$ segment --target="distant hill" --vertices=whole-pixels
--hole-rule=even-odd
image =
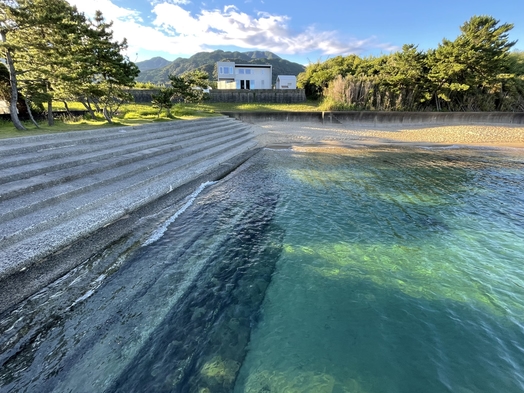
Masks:
[[[148,60],[140,62],[137,62],[136,64],[140,71],[145,71],[153,69],[156,69],[164,67],[170,64],[172,62],[161,57],[155,57]]]
[[[164,66],[153,69],[144,69],[139,65],[146,62],[137,63],[141,71],[136,80],[140,82],[167,83],[171,74],[178,75],[197,69],[205,71],[209,74],[211,80],[217,80],[216,69],[216,62],[221,61],[232,61],[236,63],[247,64],[271,64],[273,68],[273,84],[276,83],[276,77],[279,75],[297,75],[306,69],[303,65],[285,60],[271,52],[253,51],[245,52],[217,50],[213,52],[200,52],[188,58],[179,58]]]

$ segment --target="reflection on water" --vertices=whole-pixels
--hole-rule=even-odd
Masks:
[[[524,152],[515,150],[357,148],[338,151],[334,154],[265,150],[235,175],[206,188],[168,227],[163,236],[151,245],[146,240],[124,239],[0,318],[0,387],[5,391],[208,392],[524,392],[524,280],[520,263],[524,258]]]

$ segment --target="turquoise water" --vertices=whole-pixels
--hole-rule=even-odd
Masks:
[[[0,387],[2,391],[144,392],[357,392],[524,392],[524,169],[523,150],[382,148],[378,147],[307,152],[264,150],[231,177],[207,186],[181,213],[170,212],[165,230],[121,241],[0,318]]]

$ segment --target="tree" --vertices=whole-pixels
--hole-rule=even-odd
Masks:
[[[12,34],[18,31],[20,27],[17,16],[17,2],[13,0],[14,1],[5,0],[0,5],[0,53],[3,58],[5,58],[9,73],[10,95],[10,116],[15,127],[19,130],[25,130],[25,128],[19,119],[17,108],[18,96],[17,73],[13,59],[13,53],[17,48],[8,41],[8,37]]]
[[[102,106],[104,116],[109,123],[112,123],[112,118],[122,103],[132,99],[131,95],[126,90],[133,86],[139,73],[138,67],[121,53],[127,49],[127,41],[118,42],[113,40],[112,22],[106,22],[101,12],[97,11],[93,22],[87,32],[86,54],[91,60],[88,64],[92,74],[86,73],[87,83],[91,79],[92,85],[87,87],[88,93],[88,97],[92,98],[96,104]]]
[[[152,94],[152,106],[159,109],[157,116],[158,118],[164,108],[167,109],[167,115],[170,116],[170,111],[173,105],[172,98],[175,90],[171,87],[172,88],[161,88],[158,94]]]
[[[194,70],[183,74],[180,76],[174,75],[170,75],[169,79],[170,79],[173,91],[173,99],[186,102],[200,102],[207,97],[205,91],[208,87],[209,83],[209,76],[206,72],[199,70]]]
[[[386,63],[384,64],[380,73],[382,82],[391,93],[395,95],[395,109],[400,110],[406,109],[413,110],[423,99],[422,94],[426,84],[426,56],[424,52],[418,50],[416,45],[403,45],[402,51],[393,53],[386,58]]]
[[[359,67],[362,61],[357,55],[350,55],[345,57],[339,56],[329,59],[324,62],[317,61],[316,63],[311,63],[307,66],[305,71],[299,74],[297,78],[297,84],[299,88],[305,89],[307,96],[313,98],[321,97],[323,89],[327,88],[330,82],[335,80],[339,76],[345,77],[348,75],[354,75]]]
[[[508,33],[512,28],[513,24],[505,24],[499,25],[499,21],[489,16],[474,16],[460,27],[462,33],[457,37],[455,41],[443,40],[436,50],[428,52],[429,79],[433,86],[431,95],[434,99],[437,110],[441,109],[440,100],[447,102],[450,109],[468,110],[466,97],[481,93],[485,93],[491,91],[499,81],[498,76],[508,71],[508,52],[515,43],[508,40]]]
[[[94,115],[89,105],[90,101],[102,106],[106,119],[110,122],[120,103],[131,98],[126,89],[133,86],[135,77],[139,74],[138,68],[121,53],[128,47],[125,39],[121,42],[114,42],[110,23],[106,23],[102,14],[98,11],[93,22],[89,21],[65,0],[10,0],[0,3],[0,30],[2,41],[1,49],[9,69],[11,92],[11,106],[16,107],[16,99],[19,91],[23,91],[26,99],[41,103],[47,102],[48,121],[52,125],[52,99],[68,100],[82,96]],[[23,125],[18,120],[15,109],[10,111],[16,128],[23,129]]]
[[[10,91],[10,87],[9,83],[10,79],[9,76],[9,72],[5,65],[2,63],[0,63],[0,99],[4,100],[9,101]]]
[[[59,86],[74,75],[74,70],[78,68],[79,59],[75,58],[75,53],[82,44],[81,40],[86,23],[84,15],[80,13],[65,0],[24,0],[23,6],[18,9],[23,26],[19,33],[12,36],[12,42],[19,43],[19,48],[14,55],[14,60],[19,73],[19,88],[24,94],[26,100],[41,104],[47,103],[48,124],[53,125],[52,101],[57,98]]]

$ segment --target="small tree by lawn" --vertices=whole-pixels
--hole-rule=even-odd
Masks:
[[[157,117],[159,117],[163,109],[167,109],[167,116],[170,117],[171,113],[171,109],[173,105],[172,98],[175,90],[171,87],[161,88],[158,94],[152,94],[152,104],[153,108],[158,108],[159,110]]]

